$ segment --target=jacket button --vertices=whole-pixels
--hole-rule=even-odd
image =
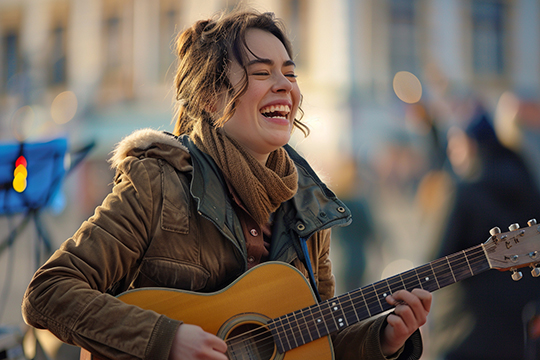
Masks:
[[[305,230],[305,225],[301,223],[297,224],[297,228],[300,232],[301,231]]]
[[[253,263],[255,260],[256,259],[252,256],[249,256],[251,257],[247,257],[249,258],[247,259],[249,263]]]
[[[251,229],[250,232],[251,235],[255,237],[258,236],[258,231],[255,229]]]
[[[345,212],[345,208],[343,207],[338,207],[337,210],[338,212],[343,213]]]

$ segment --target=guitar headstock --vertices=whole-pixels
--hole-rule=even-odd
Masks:
[[[490,230],[491,237],[484,243],[484,247],[487,253],[491,268],[503,271],[509,270],[512,271],[512,278],[517,281],[522,278],[522,273],[516,270],[523,267],[530,266],[532,270],[532,276],[536,277],[540,276],[540,258],[540,227],[535,219],[528,220],[528,227],[520,228],[518,223],[510,225],[509,232],[502,233],[498,226]]]

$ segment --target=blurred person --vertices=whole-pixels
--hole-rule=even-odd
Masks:
[[[113,296],[133,288],[156,287],[181,289],[197,293],[215,293],[228,286],[251,268],[253,273],[269,260],[291,264],[312,281],[322,300],[332,298],[335,286],[329,255],[331,226],[348,224],[351,213],[319,179],[307,162],[287,144],[294,126],[308,134],[307,128],[296,116],[301,100],[290,43],[280,23],[272,14],[236,9],[230,13],[197,22],[177,38],[178,65],[175,82],[179,110],[174,135],[149,129],[134,132],[118,144],[111,159],[116,174],[113,190],[77,232],[36,272],[23,299],[22,310],[26,322],[35,327],[48,329],[63,341],[85,348],[102,359],[227,359],[231,354],[225,341],[197,325],[125,303]],[[352,325],[332,337],[336,359],[418,359],[423,351],[419,328],[425,322],[431,305],[431,293],[415,288],[411,291],[401,290],[384,296],[393,311]],[[261,284],[270,286],[280,280],[267,277],[251,282],[254,292],[261,292]],[[301,237],[306,239],[305,251],[301,251]]]
[[[366,171],[362,168],[363,164],[353,157],[344,156],[340,168],[339,182],[335,187],[340,190],[337,194],[351,212],[354,221],[347,227],[336,227],[332,232],[333,244],[339,246],[341,254],[339,264],[341,268],[338,288],[342,287],[346,292],[364,285],[369,277],[366,273],[367,260],[374,252],[373,246],[376,241],[377,233],[370,202],[367,196],[369,185],[362,173]]]
[[[514,223],[519,223],[523,226],[528,220],[539,216],[540,193],[536,187],[536,183],[521,157],[515,152],[502,145],[495,132],[490,116],[482,106],[476,105],[469,122],[461,128],[453,128],[449,130],[448,155],[454,171],[458,175],[453,202],[449,211],[443,234],[438,257],[445,256],[482,243],[489,238],[489,230],[497,225],[502,229]],[[514,360],[524,358],[524,336],[522,318],[523,308],[529,301],[540,298],[539,280],[526,273],[518,283],[514,281],[509,274],[496,271],[489,271],[481,276],[467,279],[438,293],[436,297],[438,305],[432,330],[432,339],[436,336],[452,340],[447,343],[442,358],[449,360],[471,360],[475,359]],[[438,316],[443,310],[445,315]]]

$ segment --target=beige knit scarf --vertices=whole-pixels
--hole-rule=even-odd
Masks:
[[[279,207],[281,203],[293,197],[297,190],[298,173],[295,166],[285,150],[281,147],[270,154],[265,167],[250,154],[236,141],[217,129],[206,121],[202,120],[195,124],[191,137],[198,147],[213,158],[216,163],[237,193],[247,210],[258,224],[262,226],[268,223],[270,215]]]

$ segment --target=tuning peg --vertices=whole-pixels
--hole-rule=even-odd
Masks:
[[[501,233],[501,231],[499,227],[495,227],[493,228],[489,231],[490,233],[490,235],[494,236]]]
[[[540,275],[540,268],[536,267],[535,267],[531,265],[532,270],[531,271],[532,276],[535,277],[539,277]]]
[[[515,224],[511,224],[509,227],[509,230],[512,231],[519,229],[519,224],[517,223],[513,223]]]
[[[522,277],[522,273],[514,269],[513,271],[512,269],[512,274],[511,276],[514,281],[519,281]]]
[[[535,219],[530,219],[527,224],[528,224],[529,227],[533,226],[537,224],[537,220]]]

